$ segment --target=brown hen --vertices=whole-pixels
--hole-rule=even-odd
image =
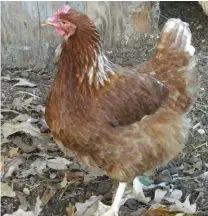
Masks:
[[[186,115],[194,101],[197,83],[197,78],[194,68],[193,54],[195,50],[191,43],[191,32],[187,24],[178,19],[169,19],[163,29],[157,46],[155,55],[141,67],[132,69],[120,67],[109,62],[104,54],[98,31],[90,19],[85,15],[76,11],[65,5],[43,23],[53,25],[57,33],[64,37],[59,63],[59,68],[47,99],[45,117],[54,140],[58,144],[62,151],[68,155],[74,155],[81,161],[91,166],[98,166],[104,169],[110,177],[124,183],[120,183],[112,207],[105,215],[117,215],[121,199],[127,183],[132,181],[135,177],[168,162],[179,154],[187,137],[190,123]],[[135,179],[134,186],[138,183]]]

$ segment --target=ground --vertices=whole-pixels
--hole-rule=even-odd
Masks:
[[[32,210],[35,205],[37,196],[40,196],[43,204],[42,210],[39,215],[49,216],[60,216],[67,215],[66,208],[71,206],[78,202],[84,202],[93,195],[104,195],[103,199],[106,204],[110,204],[112,199],[113,183],[109,178],[97,170],[90,170],[83,165],[80,165],[76,162],[72,163],[72,158],[65,157],[53,143],[49,136],[42,120],[43,116],[43,110],[45,99],[56,69],[56,65],[48,69],[40,70],[34,69],[24,70],[20,69],[2,68],[2,113],[1,118],[2,124],[6,123],[18,116],[19,119],[12,120],[21,123],[15,130],[18,131],[21,125],[23,131],[27,130],[30,125],[36,126],[42,131],[41,135],[34,135],[34,128],[30,128],[29,134],[17,132],[2,140],[1,148],[2,152],[1,164],[2,180],[7,186],[11,186],[12,190],[16,192],[16,197],[13,196],[12,191],[6,191],[7,196],[3,196],[1,200],[1,215],[14,212],[22,205],[23,210]],[[152,178],[155,184],[165,181],[172,183],[176,189],[180,189],[183,193],[182,200],[191,193],[191,201],[197,204],[198,215],[208,215],[208,113],[208,30],[208,17],[204,15],[202,10],[197,2],[161,2],[161,14],[159,24],[160,30],[168,18],[177,17],[189,23],[193,36],[193,44],[196,49],[196,56],[198,61],[197,68],[201,76],[201,84],[197,101],[189,115],[192,120],[193,127],[190,131],[190,135],[183,153],[173,161],[166,166],[156,170]],[[131,65],[142,62],[151,55],[157,35],[149,35],[137,45],[134,50],[122,52],[114,52],[108,55],[112,61],[125,65]],[[139,215],[135,213],[140,208],[145,208],[149,207],[132,199],[124,204],[121,208],[121,215]],[[13,87],[17,82],[19,78],[26,79],[30,84],[25,83],[26,87],[17,86]],[[67,185],[64,179],[65,173],[68,181]],[[36,87],[28,87],[32,82]],[[93,172],[100,176],[95,178]],[[29,115],[27,116],[19,115],[20,113]],[[149,195],[154,196],[152,191]]]

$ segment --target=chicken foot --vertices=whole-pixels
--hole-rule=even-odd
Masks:
[[[99,202],[98,208],[94,214],[92,215],[97,216],[118,216],[119,209],[122,203],[122,199],[125,189],[127,185],[127,183],[122,183],[120,182],[118,187],[116,193],[115,197],[111,206],[104,205],[102,202]]]
[[[120,206],[124,204],[128,199],[132,198],[137,200],[146,204],[148,204],[151,199],[150,197],[145,197],[143,190],[156,189],[154,188],[160,187],[167,188],[168,183],[164,182],[165,183],[156,184],[158,185],[145,186],[140,182],[139,177],[136,177],[133,181],[133,192],[132,189],[130,191],[126,191],[125,196],[124,195],[125,190],[127,185],[127,183],[119,183],[112,205],[110,206],[105,205],[101,202],[99,202],[98,207],[96,211],[93,215],[94,216],[118,216],[118,214]]]

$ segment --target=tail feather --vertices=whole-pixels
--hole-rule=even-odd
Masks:
[[[183,22],[179,19],[176,19],[172,18],[167,21],[161,33],[160,40],[157,47],[157,52],[159,52],[164,49],[174,49],[180,52],[181,51],[183,51],[187,53],[191,56],[193,56],[195,51],[195,49],[191,44],[191,40],[192,36],[188,23]]]
[[[161,77],[164,79],[162,80],[174,86],[183,94],[187,94],[193,101],[196,99],[198,86],[199,82],[199,77],[197,72],[195,68],[196,62],[194,57],[195,49],[191,43],[192,35],[188,23],[183,22],[179,19],[172,18],[167,21],[163,28],[161,32],[160,38],[156,50],[156,58],[159,64],[168,65],[168,70],[161,71]]]

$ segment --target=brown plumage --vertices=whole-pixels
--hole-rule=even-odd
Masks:
[[[130,182],[138,175],[170,161],[180,152],[187,137],[190,123],[185,114],[193,103],[195,98],[196,78],[193,61],[191,57],[193,48],[189,42],[190,32],[188,26],[179,20],[173,19],[165,26],[158,43],[155,55],[141,67],[129,68],[123,68],[108,62],[104,54],[97,29],[87,16],[70,9],[66,12],[59,12],[53,15],[54,19],[58,17],[58,21],[65,31],[61,54],[59,62],[59,69],[49,93],[46,105],[45,117],[54,140],[67,155],[74,155],[81,161],[89,165],[102,167],[109,176],[121,182]],[[48,23],[58,27],[50,19]],[[171,21],[174,26],[168,31]]]

